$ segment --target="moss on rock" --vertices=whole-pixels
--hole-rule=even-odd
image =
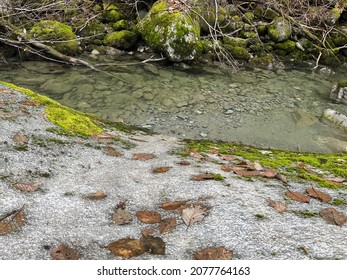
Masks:
[[[137,35],[133,32],[125,30],[121,30],[123,31],[118,31],[110,33],[111,34],[106,35],[103,41],[104,45],[126,50],[129,49],[135,45],[137,41]]]
[[[278,18],[278,19],[268,26],[268,34],[271,39],[272,40],[277,43],[285,41],[289,39],[291,35],[291,26],[287,20],[283,18]]]
[[[202,45],[200,41],[200,27],[197,21],[196,21],[190,16],[182,12],[168,12],[166,1],[159,1],[154,4],[149,12],[137,25],[139,32],[147,43],[149,47],[155,51],[163,53],[172,61],[176,61],[193,60],[202,53]]]
[[[248,41],[248,40],[242,38],[234,37],[224,36],[223,39],[224,43],[232,46],[247,47]]]
[[[119,21],[118,21],[112,25],[112,27],[114,31],[127,30],[129,28],[129,24],[127,20],[123,19]]]
[[[247,61],[250,59],[250,55],[246,48],[239,46],[233,46],[226,44],[224,46],[230,53],[233,58],[239,60],[243,60]]]
[[[34,39],[42,41],[46,41],[46,45],[50,45],[58,51],[65,54],[72,55],[80,53],[80,48],[78,43],[77,38],[70,27],[64,24],[57,21],[49,20],[45,20],[37,23],[32,27],[29,33]]]
[[[120,20],[125,18],[123,14],[120,12],[116,6],[112,4],[113,5],[108,5],[104,4],[104,10],[102,14],[102,17],[105,22],[116,22]]]
[[[296,47],[296,46],[295,42],[291,40],[289,40],[275,44],[275,49],[278,49],[283,51],[287,53],[287,54],[293,51]]]

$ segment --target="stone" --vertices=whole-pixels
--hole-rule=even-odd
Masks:
[[[168,5],[166,1],[157,1],[152,7],[149,12],[137,25],[139,32],[150,48],[157,52],[163,53],[170,61],[177,62],[194,59],[202,53],[202,45],[200,41],[200,27],[197,21],[196,21],[186,14],[180,11],[173,13],[168,10]]]
[[[82,85],[78,85],[75,94],[80,95],[85,95],[83,96],[90,94],[94,91],[94,86],[90,84],[80,84]]]
[[[342,103],[347,105],[347,81],[343,81],[334,85],[330,93],[330,98],[337,103]]]
[[[322,118],[324,119],[322,120],[326,120],[333,124],[338,128],[343,131],[347,132],[347,116],[336,111],[331,109],[326,109],[323,114]]]
[[[291,35],[291,26],[287,20],[283,18],[279,18],[273,22],[268,28],[268,34],[271,39],[275,42],[277,43],[285,41],[289,39]]]
[[[72,85],[65,83],[63,83],[54,79],[50,79],[40,86],[40,90],[48,94],[58,95],[59,94],[63,94],[72,91],[73,88]]]
[[[296,110],[294,113],[294,119],[296,123],[297,126],[302,128],[311,126],[312,125],[318,122],[318,118],[317,118],[309,113],[302,110]]]
[[[104,40],[103,41],[104,45],[117,48],[123,50],[127,50],[131,48],[135,45],[137,41],[137,37],[136,33],[126,30],[123,30],[119,31],[113,32],[105,36]]]

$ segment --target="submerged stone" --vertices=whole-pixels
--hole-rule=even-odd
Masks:
[[[197,21],[196,21],[190,16],[184,12],[179,11],[175,12],[171,12],[167,10],[167,5],[166,1],[159,1],[154,4],[149,12],[137,25],[139,31],[150,48],[157,52],[161,52],[172,61],[177,61],[192,60],[199,56],[202,50],[202,45],[199,38],[200,36],[200,27]]]

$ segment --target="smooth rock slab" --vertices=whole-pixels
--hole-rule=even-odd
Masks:
[[[347,132],[347,116],[344,115],[334,110],[330,109],[326,109],[323,114],[322,118],[334,124],[335,125],[340,129],[346,132]]]

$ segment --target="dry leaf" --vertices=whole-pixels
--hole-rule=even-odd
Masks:
[[[183,160],[176,163],[179,165],[186,166],[191,164],[189,161]]]
[[[219,247],[212,247],[206,248],[194,253],[193,258],[195,260],[231,260],[233,257],[233,252],[225,247],[223,246]]]
[[[80,254],[74,249],[64,244],[60,244],[52,248],[50,254],[53,260],[77,260],[80,258]]]
[[[138,211],[136,212],[136,216],[141,222],[149,224],[159,223],[161,219],[161,215],[157,212],[155,211],[151,211],[146,210],[142,211]]]
[[[242,176],[260,176],[261,174],[261,172],[260,171],[252,170],[246,170],[243,168],[241,169],[237,168],[236,170],[234,166],[233,169],[233,170],[235,174]]]
[[[116,224],[121,225],[130,223],[132,221],[132,217],[131,213],[119,207],[113,215],[112,219]]]
[[[282,213],[285,211],[286,211],[287,207],[284,203],[276,201],[269,199],[268,201],[268,205],[274,208],[277,212]]]
[[[276,178],[286,184],[288,183],[288,181],[285,175],[277,173],[275,177]]]
[[[34,101],[23,100],[21,101],[17,102],[21,104],[23,105],[30,106],[36,106],[40,105],[40,104]]]
[[[204,219],[206,215],[206,213],[203,209],[202,210],[200,205],[196,205],[198,206],[194,206],[187,208],[183,209],[182,214],[182,218],[185,223],[188,227],[192,225],[193,223],[198,222]]]
[[[164,166],[162,167],[157,167],[152,170],[153,173],[163,173],[168,172],[171,168],[172,167]]]
[[[159,229],[160,233],[165,233],[170,232],[176,228],[177,223],[176,218],[168,218],[161,220],[161,221],[159,225]]]
[[[219,156],[222,160],[231,161],[236,159],[236,156],[227,154],[219,154]]]
[[[149,236],[154,234],[154,232],[159,228],[155,227],[147,227],[143,229],[141,229],[141,234],[144,236]]]
[[[10,113],[0,112],[0,118],[11,118],[17,116],[14,114]]]
[[[327,223],[341,226],[342,225],[346,222],[347,218],[343,213],[338,211],[333,208],[326,208],[322,210],[319,213],[321,216]]]
[[[340,184],[344,182],[345,181],[347,181],[343,178],[324,178],[325,180],[331,183]]]
[[[306,190],[306,191],[310,197],[316,198],[322,201],[323,202],[328,202],[332,200],[332,197],[328,194],[319,190],[316,189],[312,187],[307,189]]]
[[[229,172],[233,171],[233,168],[230,166],[226,165],[222,165],[221,168],[222,171]]]
[[[129,238],[125,238],[108,244],[107,248],[114,254],[118,256],[122,257],[126,259],[133,257],[138,256],[146,252],[147,250],[140,240]]]
[[[118,151],[114,148],[109,146],[110,147],[106,147],[105,149],[105,152],[109,155],[117,157],[123,156],[123,154]]]
[[[142,236],[140,240],[141,246],[143,246],[146,250],[148,252],[151,254],[156,255],[165,255],[165,248],[166,246],[164,241],[160,237],[156,237],[149,235],[147,236]]]
[[[97,191],[95,192],[90,194],[85,197],[89,199],[92,200],[101,200],[106,198],[108,196],[102,191]]]
[[[109,133],[104,133],[97,135],[93,135],[91,136],[92,140],[102,143],[109,143],[113,142],[115,136]]]
[[[314,171],[307,167],[304,163],[300,162],[297,162],[297,166],[301,169],[302,169],[307,172],[310,173],[314,173]]]
[[[199,153],[195,151],[190,151],[189,155],[192,157],[197,158],[195,159],[200,159],[201,160],[205,158],[204,156]]]
[[[26,137],[26,136],[19,133],[16,133],[12,138],[14,142],[18,143],[22,145],[27,144],[29,141],[28,137]]]
[[[135,160],[147,160],[154,159],[155,157],[155,155],[154,154],[144,153],[135,153],[134,155],[133,153],[132,159]]]
[[[127,201],[127,200],[119,202],[115,207],[115,210],[120,209],[121,209],[125,210],[126,206],[125,205]]]
[[[168,202],[163,202],[160,207],[165,210],[175,210],[179,208],[184,205],[186,205],[187,202],[185,201],[172,201]]]
[[[307,196],[298,192],[293,191],[289,190],[287,191],[286,191],[285,195],[290,198],[299,202],[308,203],[309,203],[310,199],[311,198]]]
[[[40,183],[35,183],[19,182],[21,183],[16,183],[15,182],[14,187],[22,191],[28,192],[32,192],[38,189],[40,185],[38,184]]]
[[[191,180],[196,181],[213,180],[215,176],[215,174],[209,173],[208,173],[201,173],[203,174],[193,175],[191,178]]]
[[[261,171],[261,176],[268,178],[275,178],[277,174],[277,173],[276,169],[270,168],[272,169],[266,169],[263,171]]]
[[[25,220],[24,205],[23,207],[8,214],[0,220],[0,235],[5,234],[11,233],[19,228],[24,224]]]

